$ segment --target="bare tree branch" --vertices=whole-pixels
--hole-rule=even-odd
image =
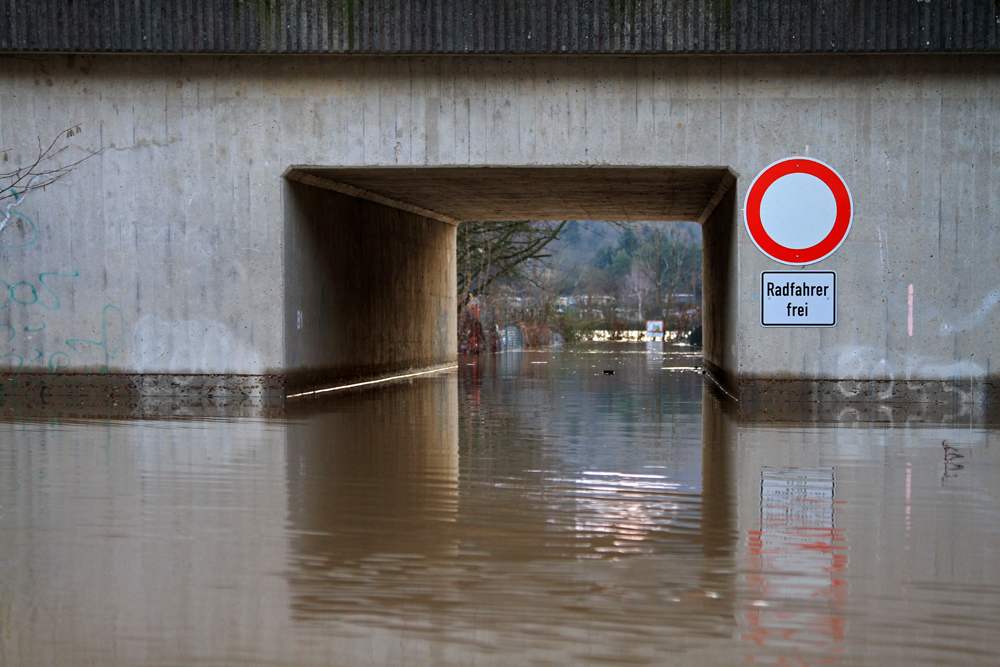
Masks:
[[[638,255],[637,267],[655,292],[655,315],[660,319],[673,312],[675,297],[681,284],[694,272],[699,271],[698,261],[701,255],[701,247],[678,227],[671,225],[666,227],[658,226],[651,229],[649,242],[643,246]]]
[[[81,131],[79,125],[60,131],[46,147],[39,141],[38,154],[31,163],[6,171],[0,171],[0,233],[8,226],[11,216],[11,209],[21,204],[26,196],[32,192],[51,185],[73,170],[82,163],[102,151],[92,152],[75,161],[64,163],[59,158],[70,147],[58,145],[62,139],[69,139]],[[10,161],[8,149],[0,149],[0,159],[4,165]]]
[[[521,221],[479,221],[463,223],[458,230],[458,273],[459,309],[467,304],[475,294],[481,294],[497,282],[516,279],[534,282],[530,273],[524,270],[530,262],[539,261],[552,256],[544,250],[556,238],[568,221],[543,222]]]

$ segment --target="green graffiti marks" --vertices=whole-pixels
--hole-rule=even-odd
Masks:
[[[124,339],[124,318],[120,310],[116,306],[106,305],[102,312],[102,324],[101,328],[102,334],[100,340],[77,339],[69,339],[65,341],[66,346],[76,352],[81,352],[77,346],[82,344],[103,347],[106,358],[105,368],[121,349]]]
[[[58,296],[54,290],[46,284],[45,279],[46,276],[64,277],[73,278],[79,277],[79,272],[75,270],[71,273],[65,273],[45,272],[39,273],[39,282],[43,289],[51,294],[55,301],[55,305],[50,306],[40,301],[38,302],[41,307],[51,310],[57,310],[62,306]]]
[[[124,344],[125,326],[124,317],[120,309],[108,303],[101,312],[100,335],[97,340],[78,337],[65,338],[54,346],[63,348],[50,353],[47,360],[42,358],[46,355],[38,346],[29,348],[36,354],[28,361],[17,349],[26,349],[33,336],[50,330],[45,321],[23,325],[23,334],[9,322],[0,322],[0,337],[7,333],[5,343],[14,349],[0,355],[0,366],[12,367],[16,372],[37,363],[46,363],[49,370],[53,372],[68,368],[76,364],[86,369],[96,362],[98,372],[108,371],[110,363],[121,350]],[[71,269],[67,271],[45,271],[37,274],[37,279],[10,281],[0,278],[0,299],[4,299],[0,311],[21,307],[29,314],[36,307],[48,312],[61,310],[62,302],[57,291],[59,284],[56,279],[76,279],[80,277],[79,271]],[[52,332],[44,341],[58,340],[58,332]],[[99,356],[95,358],[94,348],[100,348]]]
[[[5,249],[12,249],[28,247],[36,243],[38,238],[37,228],[32,220],[22,213],[15,211],[8,211],[7,214],[13,220],[4,229],[4,231],[14,228],[16,220],[16,227],[22,229],[22,238],[9,241],[4,240],[11,234],[8,233],[3,235],[3,240],[0,240],[0,250]]]
[[[9,353],[0,355],[0,362],[5,359],[9,358],[17,361],[17,365],[12,370],[16,371],[20,371],[24,365],[24,359],[21,355],[14,353]]]
[[[0,286],[0,298],[5,298],[4,304],[0,305],[0,310],[6,309],[15,304],[27,306],[36,305],[51,311],[60,310],[61,302],[57,294],[46,282],[46,276],[51,276],[75,278],[79,276],[79,272],[74,270],[70,273],[44,272],[38,273],[38,284],[44,293],[47,292],[54,300],[54,304],[51,305],[42,301],[39,297],[39,290],[32,282],[24,280],[14,283],[0,279],[0,284],[6,287],[6,293]]]
[[[121,310],[110,303],[102,308],[99,340],[77,337],[59,339],[66,334],[51,329],[45,321],[30,321],[31,316],[61,310],[62,303],[57,289],[65,284],[63,280],[80,278],[79,270],[71,269],[67,271],[41,271],[36,278],[20,276],[12,280],[0,279],[0,313],[6,311],[7,322],[0,322],[0,337],[7,333],[6,340],[1,343],[9,346],[8,350],[0,349],[0,367],[18,371],[35,364],[46,364],[51,372],[76,366],[86,370],[96,362],[98,371],[108,371],[110,363],[124,346],[125,324]],[[0,228],[0,251],[22,249],[35,245],[38,240],[38,228],[32,219],[8,206],[3,213]],[[30,320],[19,329],[10,323],[14,309],[23,309],[17,315]],[[254,0],[258,8],[270,9],[278,0]],[[23,198],[23,194],[12,190],[15,204]],[[28,362],[21,353],[30,350],[35,354]],[[45,348],[52,350],[45,359]]]

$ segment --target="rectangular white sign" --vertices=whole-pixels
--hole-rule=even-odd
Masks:
[[[831,271],[769,271],[761,273],[761,324],[766,327],[831,327],[836,325],[836,273]]]

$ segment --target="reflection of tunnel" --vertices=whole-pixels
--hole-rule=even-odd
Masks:
[[[719,410],[706,411],[704,425],[697,418],[703,383],[696,374],[654,374],[634,396],[643,406],[609,405],[603,376],[583,380],[576,404],[567,407],[555,393],[508,383],[495,371],[488,380],[465,368],[461,381],[450,375],[395,384],[376,391],[333,395],[326,403],[295,403],[287,441],[290,560],[287,572],[293,614],[298,621],[343,622],[374,612],[390,623],[432,618],[454,631],[468,626],[513,631],[522,622],[570,624],[600,612],[603,623],[644,624],[696,636],[730,636],[733,626],[735,540],[730,459],[725,454],[732,428]],[[551,448],[545,437],[587,438],[633,427],[626,420],[638,412],[658,415],[654,429],[664,420],[680,430],[665,438],[675,447],[661,481],[638,486],[630,475],[590,477],[592,470],[614,469],[617,454],[594,448]],[[527,407],[577,423],[579,414],[603,412],[598,431],[582,433],[537,418]],[[662,460],[655,446],[635,460]],[[506,443],[502,455],[494,456],[496,443]],[[704,445],[696,435],[704,428]]]
[[[711,368],[731,373],[736,367],[731,332],[736,319],[735,288],[735,179],[729,169],[717,167],[507,167],[348,168],[295,167],[286,171],[285,280],[285,364],[289,394],[349,378],[373,377],[450,362],[455,359],[455,226],[464,220],[581,219],[636,221],[698,221],[704,225],[704,276],[705,361]]]
[[[440,377],[386,386],[377,391],[334,395],[328,401],[297,404],[290,416],[302,419],[289,425],[287,439],[289,523],[294,535],[290,546],[297,555],[292,578],[293,588],[307,591],[297,595],[293,607],[300,615],[349,603],[338,583],[350,589],[350,583],[326,579],[331,572],[365,573],[364,561],[380,555],[404,553],[407,558],[419,559],[448,554],[452,549],[448,525],[455,521],[458,504],[458,406],[455,378]]]

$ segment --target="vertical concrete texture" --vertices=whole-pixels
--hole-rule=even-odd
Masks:
[[[456,275],[455,226],[394,208],[297,182],[284,182],[285,200],[285,360],[286,388],[289,394],[349,379],[368,378],[453,362],[456,356]]]
[[[733,382],[733,369],[737,368],[739,357],[737,347],[739,314],[738,301],[735,297],[738,287],[737,256],[738,258],[736,207],[736,187],[731,187],[703,224],[703,357],[706,368],[720,381],[726,385],[726,390],[731,393],[737,390]]]
[[[632,165],[729,167],[736,176],[733,264],[725,321],[730,350],[713,361],[734,378],[877,381],[881,390],[919,380],[978,381],[996,377],[1000,320],[1000,124],[997,117],[1000,72],[996,56],[911,56],[563,58],[416,58],[44,56],[4,59],[0,77],[0,145],[16,163],[34,156],[38,141],[80,123],[67,156],[78,157],[83,149],[104,151],[54,186],[26,198],[16,209],[17,225],[1,233],[0,270],[11,294],[0,316],[0,363],[12,370],[81,372],[283,374],[288,358],[304,369],[325,365],[287,339],[286,275],[286,190],[280,175],[290,166]],[[840,322],[831,329],[763,329],[759,323],[759,272],[782,267],[759,253],[747,237],[739,210],[751,178],[772,161],[790,155],[808,155],[832,165],[845,177],[855,200],[855,224],[845,244],[831,257],[809,268],[838,271]],[[909,285],[913,286],[912,336],[908,324]]]

